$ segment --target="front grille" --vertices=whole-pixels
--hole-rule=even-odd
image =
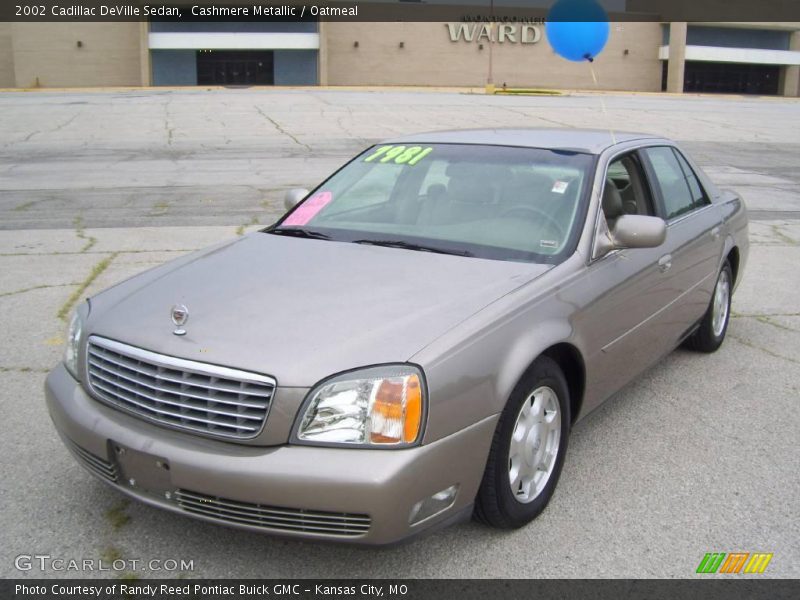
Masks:
[[[244,439],[257,435],[264,426],[276,381],[266,376],[198,362],[161,355],[92,335],[89,339],[87,351],[87,379],[90,390],[99,400],[148,420],[172,427],[219,437]]]
[[[198,515],[215,518],[231,523],[277,531],[301,532],[344,537],[356,537],[368,533],[371,522],[369,515],[306,510],[267,506],[222,498],[185,490],[177,490],[176,495],[177,504],[186,511]]]
[[[118,479],[118,473],[115,465],[91,453],[70,441],[66,439],[66,446],[87,469],[109,482],[116,483]]]

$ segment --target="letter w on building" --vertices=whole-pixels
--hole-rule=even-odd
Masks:
[[[470,26],[463,24],[448,23],[447,26],[448,27],[451,41],[455,42],[462,38],[468,42],[473,42],[476,26],[474,24]]]

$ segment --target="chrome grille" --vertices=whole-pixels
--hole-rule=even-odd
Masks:
[[[244,439],[257,435],[264,425],[275,386],[275,380],[266,376],[198,362],[161,355],[107,339],[91,336],[87,348],[87,379],[90,391],[100,400],[145,419],[172,427],[219,437]]]
[[[86,468],[100,477],[112,483],[116,483],[118,479],[118,473],[115,465],[87,451],[69,440],[65,440],[67,447]]]
[[[181,508],[188,512],[237,524],[277,531],[301,532],[344,537],[355,537],[368,533],[371,522],[369,515],[306,510],[266,506],[222,498],[185,490],[177,490],[176,500]]]

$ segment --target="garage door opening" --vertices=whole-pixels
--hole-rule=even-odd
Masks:
[[[274,85],[274,51],[198,50],[196,54],[197,66],[197,85]]]

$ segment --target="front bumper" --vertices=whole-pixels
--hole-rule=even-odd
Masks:
[[[444,439],[418,447],[400,450],[372,450],[285,445],[264,447],[216,441],[158,427],[108,407],[91,398],[61,364],[48,375],[45,386],[48,409],[59,434],[84,467],[110,485],[143,502],[199,519],[246,529],[297,537],[369,544],[390,544],[437,526],[468,517],[482,477],[497,417],[490,417]],[[409,515],[414,504],[457,483],[459,491],[451,508],[414,526],[409,526]]]

